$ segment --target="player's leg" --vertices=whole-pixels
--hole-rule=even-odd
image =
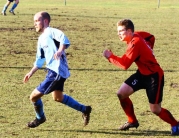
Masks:
[[[177,121],[170,112],[170,111],[166,109],[161,107],[160,104],[150,104],[150,108],[152,112],[158,116],[164,121],[170,124],[172,128],[171,129],[171,134],[174,135],[179,135],[179,123]]]
[[[27,126],[33,128],[38,126],[46,121],[46,118],[44,114],[43,105],[41,98],[44,94],[48,94],[54,90],[51,89],[54,83],[54,79],[55,77],[53,73],[53,71],[49,70],[48,71],[48,72],[46,76],[44,81],[40,83],[38,87],[31,93],[30,98],[31,102],[33,103],[36,114],[36,119],[33,121],[28,123]]]
[[[6,15],[6,11],[11,2],[13,2],[13,0],[7,0],[6,4],[5,4],[1,13],[3,13],[1,14],[5,16]]]
[[[125,83],[123,83],[120,88],[117,94],[117,95],[119,99],[120,103],[121,106],[128,118],[128,121],[123,125],[119,127],[119,130],[128,130],[129,128],[136,127],[136,129],[139,125],[139,124],[136,118],[134,111],[133,104],[129,97],[134,91],[133,90],[130,86]]]
[[[85,112],[86,108],[86,106],[80,103],[70,96],[65,94],[62,94],[62,92],[55,90],[57,91],[52,92],[53,99],[58,102],[60,102],[78,111]]]
[[[178,124],[177,120],[176,120],[170,112],[169,110],[168,112],[168,110],[161,107],[161,104],[150,104],[150,108],[153,113],[157,115],[164,121],[168,123],[172,126],[177,126]]]
[[[134,110],[133,104],[129,97],[130,95],[134,93],[134,91],[136,91],[140,89],[141,89],[140,84],[140,80],[138,76],[139,74],[137,71],[136,73],[130,76],[125,82],[125,83],[122,84],[118,92],[117,93],[118,98],[120,102],[120,104],[121,106],[128,118],[128,120],[124,125],[120,126],[119,130],[128,130],[128,129],[133,127],[137,128],[139,125],[138,120],[137,120],[135,115]]]
[[[18,5],[19,4],[19,0],[15,0],[14,5],[13,3],[12,7],[9,12],[13,14],[14,15],[15,15],[14,10]]]
[[[63,91],[64,83],[66,79],[65,79],[61,77],[59,81],[57,82],[55,86],[54,86],[56,90],[55,89],[52,93],[52,96],[55,101],[60,102],[74,109],[83,113],[84,123],[85,126],[89,123],[91,110],[92,110],[91,106],[86,106],[80,103],[70,96],[65,94],[63,94]]]
[[[34,107],[36,115],[36,117],[34,121],[28,122],[27,126],[31,128],[37,127],[38,126],[46,121],[46,120],[43,109],[43,104],[41,98],[43,95],[44,94],[40,92],[36,89],[31,93],[30,98],[30,100],[32,103]]]
[[[163,94],[164,78],[163,74],[160,75],[160,73],[156,73],[152,75],[145,81],[147,85],[146,86],[149,84],[153,84],[147,88],[147,95],[149,100],[150,106],[151,111],[158,116],[164,121],[170,124],[172,128],[172,135],[179,135],[179,124],[175,118],[173,116],[168,110],[161,107],[161,105]]]

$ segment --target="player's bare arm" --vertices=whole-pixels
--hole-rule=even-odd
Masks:
[[[54,59],[57,60],[61,57],[62,53],[62,50],[63,52],[66,48],[66,46],[64,45],[60,45],[58,50],[54,55]]]
[[[24,83],[26,83],[30,78],[38,69],[37,67],[33,67],[30,71],[31,72],[28,72],[25,76],[23,80]]]

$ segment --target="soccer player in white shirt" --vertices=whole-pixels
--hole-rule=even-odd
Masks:
[[[36,117],[34,121],[28,122],[27,126],[31,128],[37,127],[38,126],[46,121],[46,119],[43,108],[43,103],[41,99],[42,96],[47,94],[52,93],[52,96],[55,101],[65,104],[74,109],[83,113],[84,125],[85,126],[89,123],[91,110],[92,110],[91,106],[86,106],[80,103],[71,97],[65,94],[63,94],[63,89],[65,80],[70,76],[70,72],[69,72],[67,60],[66,56],[65,51],[70,45],[70,43],[68,39],[62,31],[55,28],[53,28],[49,26],[51,18],[50,17],[49,13],[45,12],[42,11],[35,14],[34,19],[34,24],[36,31],[41,33],[40,37],[38,39],[37,50],[36,59],[34,63],[34,67],[30,70],[30,72],[26,74],[23,80],[26,83],[35,72],[44,65],[45,61],[46,63],[46,67],[48,72],[43,82],[41,82],[38,87],[34,89],[30,96],[30,99],[34,106]]]

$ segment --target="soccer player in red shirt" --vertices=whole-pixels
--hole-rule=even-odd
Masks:
[[[164,121],[171,125],[171,135],[179,135],[179,124],[177,121],[168,110],[161,107],[161,104],[163,95],[164,77],[164,73],[162,69],[158,63],[154,55],[152,49],[154,44],[155,38],[152,45],[148,45],[146,40],[144,40],[144,33],[134,32],[134,25],[132,21],[128,19],[123,19],[117,23],[117,29],[118,35],[120,40],[127,43],[127,48],[125,54],[121,57],[114,55],[112,51],[108,50],[104,50],[103,56],[107,58],[109,62],[125,70],[129,68],[134,61],[137,66],[138,70],[132,75],[122,84],[117,93],[118,98],[123,109],[128,118],[127,122],[118,129],[121,130],[127,130],[134,127],[136,128],[140,125],[135,115],[132,101],[130,100],[129,96],[135,92],[141,89],[145,89],[148,99],[151,112],[158,116]]]

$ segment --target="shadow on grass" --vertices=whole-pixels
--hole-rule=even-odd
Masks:
[[[105,18],[110,19],[108,18],[114,19],[118,19],[119,17],[118,16],[114,17],[115,16],[111,17],[113,16],[98,16],[100,17],[94,16],[80,15],[81,14],[77,15],[65,14],[58,13],[60,14],[55,14],[51,13],[51,16],[56,17],[54,16],[60,17],[58,16],[62,17],[75,18],[80,18],[78,17],[83,18],[97,18],[97,19],[101,18]],[[35,14],[27,13],[18,13],[17,16],[23,16],[21,15],[26,16],[32,15],[33,17],[34,15]],[[55,9],[53,10],[57,10],[59,9]]]
[[[4,116],[0,116],[0,120],[2,118],[6,118]]]
[[[120,131],[117,129],[99,129],[101,130],[112,131],[119,132],[117,133],[122,135],[137,136],[168,136],[166,135],[170,136],[170,131],[164,131],[150,130],[136,130],[124,131]]]
[[[107,129],[91,130],[56,130],[52,129],[54,130],[48,129],[41,129],[41,131],[52,131],[67,132],[76,133],[74,132],[79,133],[83,133],[98,134],[105,134],[120,135],[135,136],[170,136],[170,132],[168,131],[160,131],[150,130],[152,131],[148,130],[140,130],[132,131],[134,130],[124,131],[120,131],[116,129]]]
[[[101,69],[87,68],[77,68],[79,69],[75,68],[69,68],[69,70],[84,71],[137,71],[134,69],[123,70],[121,69]],[[30,69],[33,67],[17,67],[13,66],[15,67],[11,66],[2,66],[4,67],[0,66],[0,68],[4,68],[15,69]],[[179,70],[164,70],[164,72],[179,72]],[[43,70],[45,70],[45,68],[40,68]]]

